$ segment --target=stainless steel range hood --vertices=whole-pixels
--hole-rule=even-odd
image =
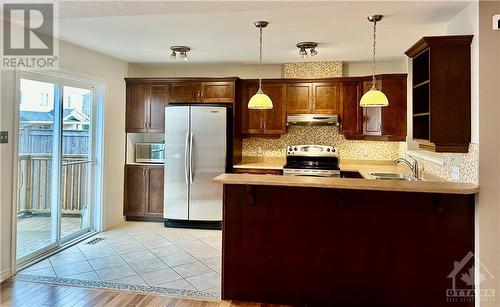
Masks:
[[[336,115],[322,114],[297,114],[293,115],[287,115],[287,125],[339,125],[339,116],[335,114]]]

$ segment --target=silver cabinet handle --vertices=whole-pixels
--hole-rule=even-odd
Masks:
[[[194,134],[195,133],[191,132],[190,141],[189,151],[190,159],[190,173],[189,171],[190,184],[194,183],[193,182],[193,142]]]
[[[186,132],[185,143],[185,154],[184,158],[185,172],[185,183],[188,184],[188,166],[189,168],[188,161],[188,144],[189,132]]]

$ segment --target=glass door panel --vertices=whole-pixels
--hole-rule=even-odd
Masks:
[[[61,185],[61,236],[62,240],[74,238],[73,237],[89,230],[91,206],[93,201],[90,179],[93,173],[93,148],[92,144],[93,122],[92,118],[93,98],[93,91],[90,89],[68,86],[64,86],[62,93],[63,100],[62,121],[62,152]]]
[[[59,89],[57,85],[53,83],[37,81],[28,79],[20,79],[18,154],[18,174],[17,217],[17,241],[16,258],[20,261],[51,248],[57,245],[58,237],[58,218],[57,199],[54,199],[54,194],[57,190],[59,149],[58,143],[59,133],[57,118],[59,114],[58,107],[58,97]]]

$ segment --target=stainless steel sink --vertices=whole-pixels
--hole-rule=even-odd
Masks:
[[[403,173],[394,173],[378,172],[370,173],[370,174],[374,179],[383,180],[404,180],[409,181],[413,180],[411,177]]]

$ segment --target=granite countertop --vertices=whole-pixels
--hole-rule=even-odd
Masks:
[[[214,182],[224,184],[259,185],[281,186],[300,187],[325,188],[363,190],[395,191],[400,192],[438,193],[447,194],[474,194],[479,192],[479,186],[467,183],[455,183],[443,181],[411,181],[389,180],[356,179],[340,178],[312,177],[288,176],[269,176],[246,174],[221,174],[213,179]]]
[[[365,179],[333,178],[303,177],[291,176],[268,176],[245,174],[223,174],[214,178],[214,182],[225,184],[277,185],[285,186],[313,187],[370,190],[397,191],[437,193],[462,194],[474,194],[479,191],[479,187],[475,184],[448,182],[436,176],[422,172],[422,181],[377,180],[375,180],[369,173],[378,172],[401,173],[411,175],[410,170],[406,167],[401,165],[397,165],[391,160],[345,160],[340,160],[340,167],[342,171],[358,171]],[[285,158],[267,158],[245,157],[242,162],[235,165],[234,168],[264,169],[282,169],[285,162]]]

